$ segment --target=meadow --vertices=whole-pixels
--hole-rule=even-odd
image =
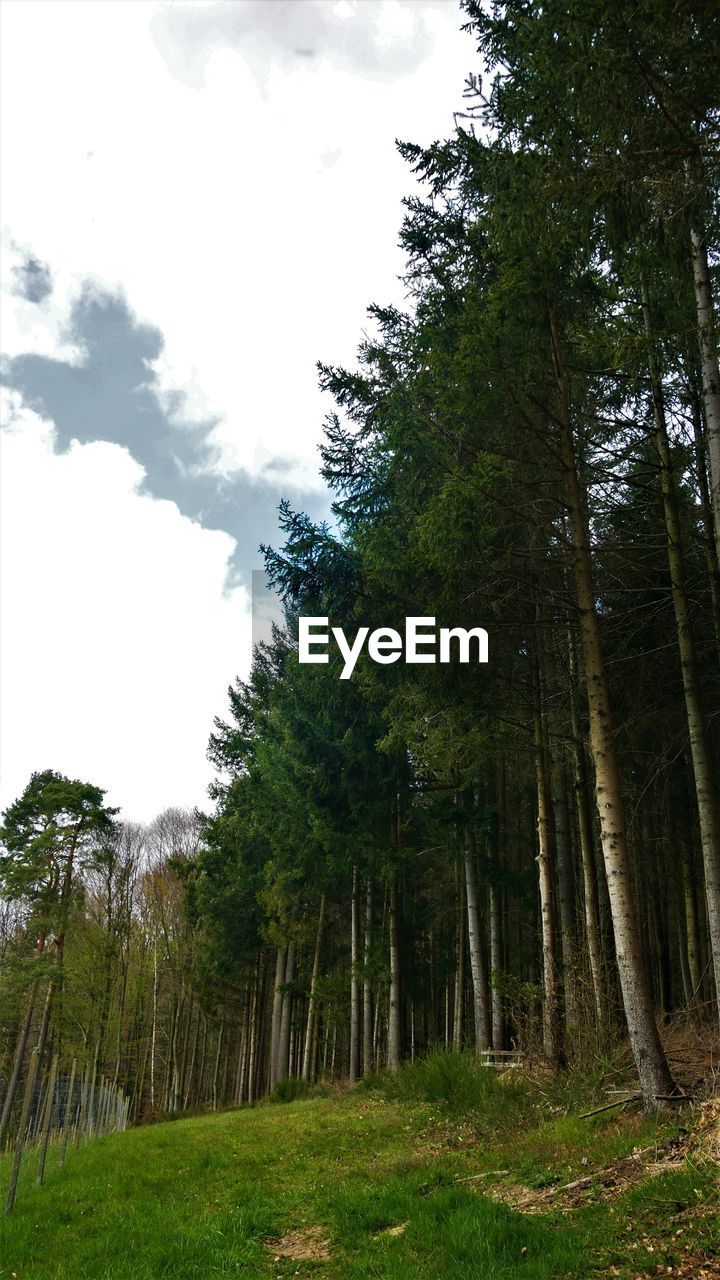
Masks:
[[[176,1280],[216,1276],[407,1280],[547,1280],[554,1277],[666,1275],[719,1276],[720,1264],[714,1249],[718,1218],[717,1166],[693,1135],[694,1118],[603,1113],[585,1118],[568,1086],[493,1073],[458,1055],[436,1055],[391,1077],[376,1076],[355,1090],[328,1089],[293,1098],[298,1082],[277,1091],[275,1102],[141,1127],[70,1149],[62,1172],[51,1148],[45,1183],[35,1186],[32,1156],[24,1164],[16,1208],[0,1221],[0,1280]],[[8,1157],[2,1157],[0,1179],[7,1181]]]

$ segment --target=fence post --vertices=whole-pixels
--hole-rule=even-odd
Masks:
[[[52,1064],[48,1084],[42,1130],[42,1135],[38,1161],[38,1166],[36,1180],[38,1184],[42,1184],[50,1130],[53,1115],[55,1088],[59,1055],[55,1054]]]
[[[106,1084],[106,1078],[103,1073],[100,1078],[99,1092],[100,1094],[97,1116],[97,1130],[98,1136],[102,1136],[105,1130],[105,1116],[107,1095]]]
[[[26,1145],[32,1145],[40,1133],[45,1107],[46,1093],[48,1078],[42,1069],[42,1063],[39,1059],[36,1073],[37,1093],[37,1102],[29,1122]]]
[[[75,1141],[79,1145],[82,1138],[86,1136],[88,1098],[89,1094],[89,1087],[90,1069],[89,1064],[86,1063],[83,1073],[80,1091],[79,1111],[75,1135]]]
[[[90,1085],[88,1093],[85,1134],[86,1140],[92,1137],[95,1128],[96,1106],[96,1094],[97,1064],[94,1062],[92,1073],[90,1079]]]
[[[76,1070],[76,1058],[73,1058],[66,1104],[62,1129],[62,1144],[59,1164],[62,1169],[64,1165],[67,1145],[72,1114],[72,1106],[74,1086]]]
[[[15,1151],[5,1208],[5,1214],[11,1212],[14,1204],[19,1173],[22,1157],[29,1110],[33,1093],[38,1057],[36,1048],[32,1053],[24,1095],[19,1126],[15,1142]]]

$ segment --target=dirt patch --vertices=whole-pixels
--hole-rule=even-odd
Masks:
[[[273,1254],[275,1262],[283,1259],[319,1261],[328,1259],[330,1255],[330,1244],[324,1229],[318,1226],[313,1226],[290,1233],[282,1238],[266,1241],[266,1246]]]
[[[373,1239],[391,1238],[401,1236],[406,1230],[409,1224],[408,1221],[387,1227],[375,1233]]]

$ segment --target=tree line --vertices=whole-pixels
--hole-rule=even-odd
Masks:
[[[317,525],[287,504],[281,508],[284,544],[263,549],[269,578],[285,605],[285,622],[229,691],[229,709],[216,723],[209,754],[217,773],[207,814],[185,817],[150,866],[137,859],[127,929],[133,934],[133,964],[73,1015],[105,1074],[115,1069],[135,1092],[138,1114],[211,1100],[253,1101],[289,1078],[353,1080],[434,1046],[503,1050],[513,1046],[557,1068],[628,1037],[646,1106],[676,1093],[662,1026],[674,1014],[717,1022],[720,989],[720,388],[713,296],[717,277],[720,11],[711,3],[583,0],[582,5],[518,1],[463,5],[483,75],[470,75],[464,109],[447,141],[399,146],[418,182],[408,201],[400,238],[406,255],[407,308],[371,307],[372,329],[352,370],[320,366],[320,385],[335,398],[322,446],[322,471],[334,497],[332,521]],[[359,626],[403,630],[405,617],[433,616],[438,627],[485,627],[490,637],[490,663],[433,665],[371,662],[362,652],[350,680],[339,681],[341,657],[323,666],[298,663],[298,617],[325,616],[351,637]],[[4,1027],[7,1061],[16,1059],[30,1008],[40,1039],[60,1033],[59,980],[46,966],[41,899],[12,879],[18,858],[6,831],[2,876],[15,906],[6,951],[26,979],[18,981],[14,1021]],[[98,939],[112,937],[118,881],[102,881],[102,857],[88,862],[82,893],[63,895],[62,864],[52,867],[56,941],[71,915],[83,923],[96,911]],[[134,829],[113,826],[97,849],[126,849]]]

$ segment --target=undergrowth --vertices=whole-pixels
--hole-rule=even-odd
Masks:
[[[443,1108],[451,1115],[470,1116],[488,1132],[529,1120],[538,1107],[539,1096],[526,1077],[510,1070],[499,1074],[470,1054],[437,1051],[413,1062],[404,1063],[395,1073],[376,1073],[365,1077],[360,1088],[380,1093],[389,1100],[408,1103],[429,1103]]]

